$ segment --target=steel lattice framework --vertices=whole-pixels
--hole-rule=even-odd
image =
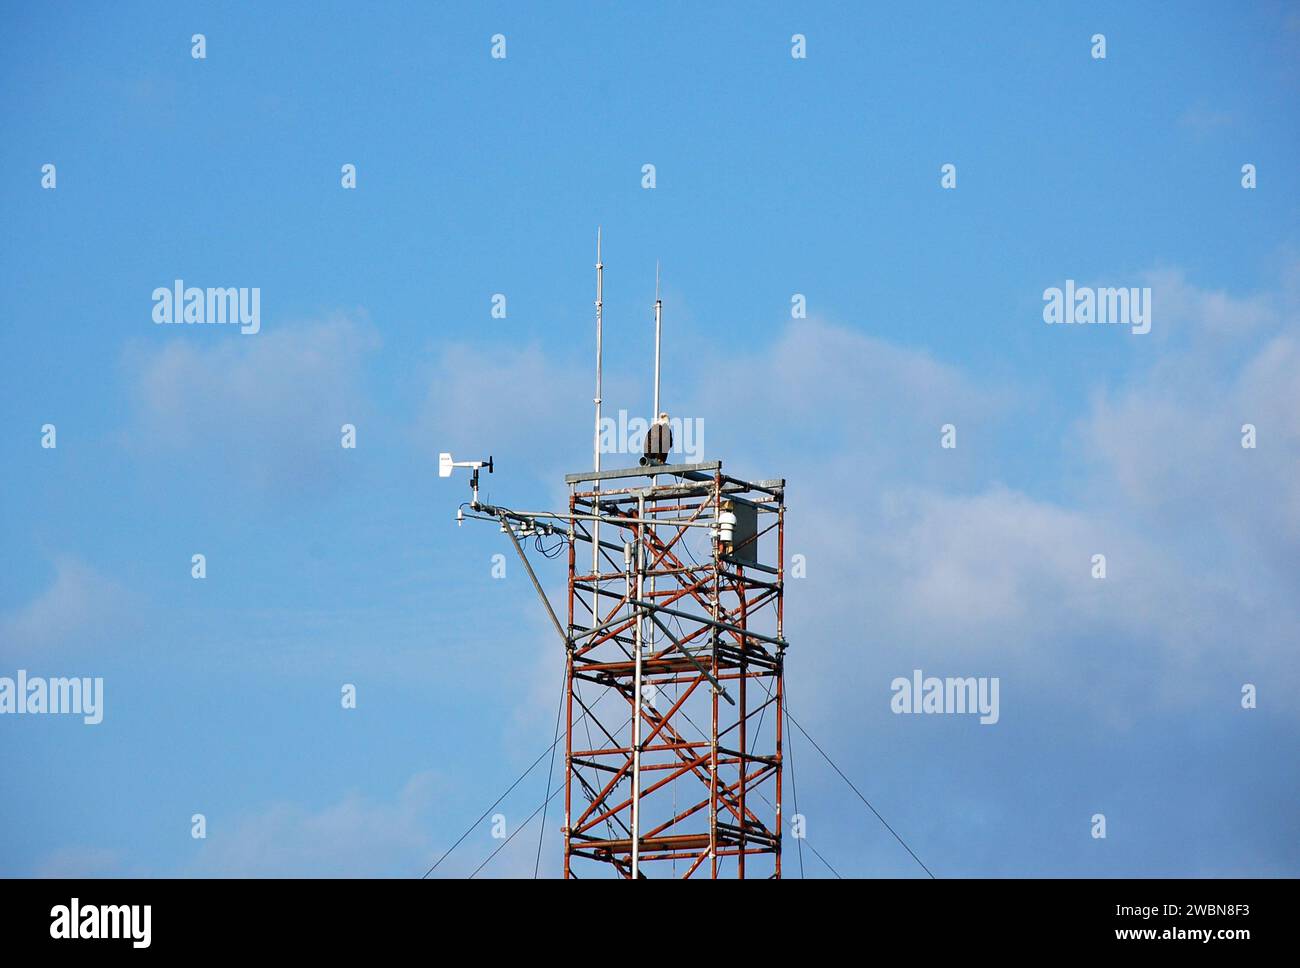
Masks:
[[[720,462],[587,472],[567,476],[569,504],[564,875],[571,878],[612,870],[623,876],[781,877],[782,809],[784,480],[747,482],[723,474]]]

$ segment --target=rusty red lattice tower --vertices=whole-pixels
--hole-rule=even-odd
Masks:
[[[782,816],[784,480],[746,482],[723,474],[720,461],[587,472],[569,476],[568,618],[564,814],[564,875],[575,878],[613,871],[622,876],[781,877]]]
[[[604,422],[602,416],[603,265],[598,231],[596,252],[596,363],[593,470],[565,477],[570,490],[568,513],[522,512],[480,501],[479,472],[494,470],[493,460],[454,461],[450,453],[439,454],[439,475],[448,478],[457,467],[470,469],[472,498],[457,516],[494,520],[508,534],[565,649],[564,877],[611,873],[628,878],[661,875],[727,877],[781,877],[784,698],[783,688],[784,480],[747,481],[723,474],[721,462],[666,464],[674,440],[668,415],[660,410],[662,303],[655,278],[653,416],[638,467],[602,470]],[[567,622],[558,617],[521,544],[521,539],[550,539],[568,536]]]

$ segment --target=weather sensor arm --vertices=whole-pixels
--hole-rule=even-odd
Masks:
[[[472,506],[477,510],[478,506],[479,471],[485,466],[491,474],[494,469],[492,456],[485,461],[455,461],[450,453],[442,451],[439,455],[439,478],[445,478],[450,477],[455,467],[465,467],[471,469]]]

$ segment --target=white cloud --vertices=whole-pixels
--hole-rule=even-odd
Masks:
[[[722,455],[734,472],[758,476],[785,473],[792,483],[786,548],[807,555],[811,578],[790,584],[787,612],[803,701],[861,702],[862,693],[923,658],[946,666],[942,674],[1005,675],[1078,705],[1109,725],[1124,726],[1144,703],[1179,705],[1202,700],[1228,668],[1244,667],[1279,684],[1300,684],[1295,657],[1300,523],[1300,364],[1287,289],[1244,296],[1194,287],[1177,269],[1151,273],[1161,324],[1179,337],[1154,344],[1150,362],[1118,388],[1101,387],[1057,460],[1082,461],[1086,475],[1055,501],[984,481],[1000,476],[971,438],[991,431],[1017,401],[1015,389],[991,385],[920,350],[900,347],[824,321],[793,322],[770,348],[738,354],[726,347],[700,348],[691,373],[674,373],[676,411],[706,418],[709,458]],[[493,377],[500,384],[534,382],[518,412],[562,421],[552,385],[564,382],[535,349]],[[945,454],[938,445],[939,426],[957,422],[963,446]],[[1261,448],[1242,451],[1239,426],[1248,421],[1260,426]],[[736,393],[764,386],[743,418],[735,415]],[[1092,554],[1106,554],[1108,578],[1092,578]],[[499,420],[510,421],[512,410],[496,405]],[[514,437],[526,452],[532,439]]]
[[[550,359],[538,345],[517,348],[509,345],[478,346],[452,344],[440,352],[427,377],[428,389],[416,431],[431,453],[450,450],[458,459],[486,457],[491,453],[508,454],[515,471],[541,460],[557,469],[572,470],[573,460],[590,460],[590,447],[583,448],[580,435],[570,430],[593,418],[589,395],[575,389],[587,376],[566,362]]]
[[[1300,394],[1300,351],[1279,297],[1203,293],[1182,283],[1166,310],[1188,339],[1118,387],[1100,388],[1061,457],[1076,447],[1089,470],[1069,492],[1051,500],[1002,485],[977,484],[924,455],[939,455],[937,425],[951,418],[972,427],[997,422],[1015,397],[918,350],[900,348],[825,322],[794,323],[770,349],[735,358],[723,348],[699,353],[694,374],[681,374],[683,407],[714,420],[729,412],[727,384],[706,379],[725,358],[751,381],[774,388],[762,403],[762,439],[739,421],[710,430],[711,454],[725,454],[729,466],[789,475],[792,504],[786,549],[807,554],[810,578],[790,583],[786,609],[793,705],[815,733],[819,720],[849,733],[874,694],[885,709],[889,679],[918,666],[937,675],[995,675],[1005,679],[1004,722],[1015,718],[1014,697],[1029,694],[1075,723],[1125,731],[1152,709],[1185,709],[1208,698],[1231,706],[1242,671],[1277,696],[1297,687],[1297,506]],[[283,802],[242,818],[213,819],[193,873],[223,875],[407,875],[420,873],[461,831],[437,817],[437,782],[420,774],[390,800],[351,794],[319,809]],[[515,468],[539,459],[565,470],[542,431],[587,415],[586,400],[558,389],[573,376],[532,349],[494,356],[455,350],[441,357],[422,420],[450,425],[470,443],[487,436]],[[553,728],[557,647],[533,599],[516,596],[530,612],[510,646],[518,661],[513,685],[523,700],[504,728],[506,748],[519,759]],[[485,873],[529,873],[536,841],[520,836]],[[63,590],[22,618],[33,627],[54,621],[59,597],[80,580],[71,567]],[[1253,341],[1233,355],[1214,350],[1231,332],[1234,312]],[[447,872],[466,875],[495,844],[449,861]],[[1249,419],[1260,427],[1260,449],[1241,451],[1238,426]],[[1091,555],[1107,555],[1108,578],[1093,579]],[[823,425],[815,436],[802,433],[811,419]]]
[[[363,380],[365,357],[379,345],[375,331],[361,319],[337,318],[262,332],[254,336],[232,336],[213,342],[187,330],[170,332],[163,348],[143,351],[127,362],[134,371],[137,421],[128,438],[146,448],[181,454],[217,476],[236,475],[242,483],[265,487],[317,487],[337,463],[330,460],[338,451],[342,424],[357,424],[360,437],[370,411]]]
[[[350,877],[384,876],[407,877],[422,874],[434,852],[433,832],[438,829],[449,844],[446,831],[435,826],[433,812],[439,790],[439,784],[432,773],[415,774],[391,801],[376,800],[351,792],[334,803],[314,811],[295,803],[281,802],[238,819],[209,816],[207,834],[192,872],[200,876],[262,877],[267,876]]]
[[[1237,297],[1218,291],[1200,290],[1186,283],[1181,272],[1167,272],[1154,279],[1163,324],[1185,333],[1188,339],[1163,351],[1157,364],[1116,389],[1100,389],[1080,425],[1082,448],[1098,464],[1097,475],[1103,482],[1116,484],[1125,500],[1161,518],[1166,527],[1195,521],[1201,530],[1212,526],[1233,543],[1246,542],[1249,554],[1276,554],[1300,545],[1300,330],[1300,301],[1285,285],[1277,292]],[[1255,424],[1259,444],[1253,451],[1241,448],[1242,425]]]
[[[123,872],[123,856],[121,852],[113,849],[93,847],[65,847],[56,850],[47,855],[38,863],[35,875],[42,878],[82,878],[130,876]]]
[[[1151,288],[1154,319],[1162,329],[1173,328],[1199,337],[1224,336],[1239,340],[1252,335],[1262,328],[1276,325],[1282,316],[1282,293],[1254,293],[1247,295],[1235,295],[1225,290],[1203,289],[1189,282],[1183,269],[1165,267],[1143,273],[1143,282]],[[1215,344],[1202,340],[1201,349],[1206,352]]]
[[[925,350],[902,347],[826,321],[811,320],[792,321],[772,347],[738,355],[725,347],[701,356],[698,372],[686,375],[689,408],[706,418],[710,456],[725,455],[730,466],[744,460],[748,472],[763,475],[815,468],[819,477],[838,464],[855,475],[923,474],[964,461],[968,449],[944,452],[937,446],[943,424],[958,423],[960,434],[975,434],[1011,404],[1013,396],[1002,387],[981,387],[958,368],[937,360]],[[737,413],[737,398],[745,399],[745,409]]]
[[[1193,132],[1196,137],[1203,139],[1231,127],[1238,121],[1232,113],[1210,107],[1204,104],[1198,104],[1186,109],[1178,120],[1179,125]]]
[[[0,618],[0,650],[8,654],[20,653],[35,655],[53,648],[83,643],[126,614],[127,609],[122,588],[75,556],[62,553],[54,559],[54,578],[49,587],[25,606]]]

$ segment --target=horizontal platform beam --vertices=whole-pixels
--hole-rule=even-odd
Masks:
[[[566,484],[634,477],[651,477],[662,474],[675,475],[695,474],[704,471],[716,471],[721,469],[721,461],[703,462],[705,463],[651,465],[601,471],[588,471],[565,475]]]

